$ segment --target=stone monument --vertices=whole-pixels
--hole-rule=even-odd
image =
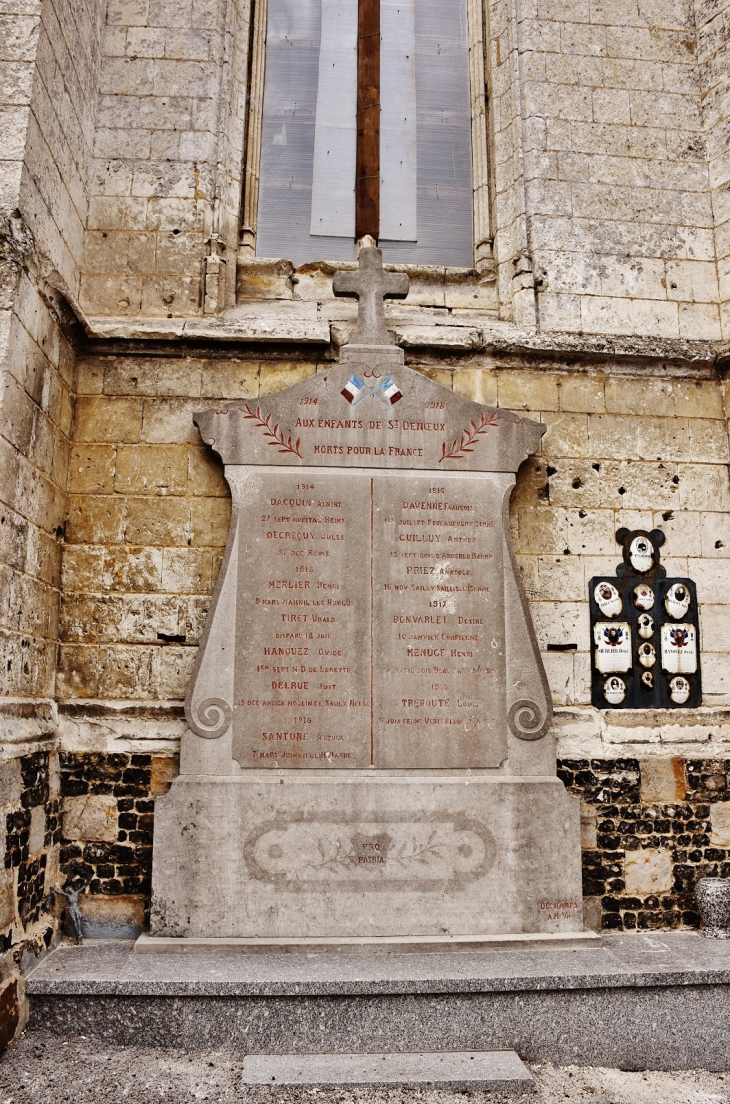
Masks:
[[[362,249],[358,272],[336,274],[335,294],[359,296],[359,321],[351,343],[342,348],[339,364],[266,399],[225,403],[194,417],[204,440],[222,457],[234,507],[227,547],[187,700],[180,777],[156,804],[151,932],[138,947],[226,939],[244,948],[272,944],[461,944],[529,936],[560,939],[583,932],[578,805],[556,776],[550,697],[510,541],[507,508],[517,469],[538,447],[545,426],[459,397],[409,368],[384,325],[383,298],[407,295],[407,276],[383,273],[380,250]]]

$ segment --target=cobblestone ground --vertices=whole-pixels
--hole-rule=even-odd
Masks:
[[[674,1072],[628,1072],[599,1068],[557,1067],[547,1064],[532,1067],[537,1082],[534,1094],[454,1093],[421,1089],[325,1091],[312,1089],[283,1090],[240,1088],[242,1057],[225,1051],[186,1052],[181,1050],[107,1046],[83,1037],[68,1042],[41,1030],[26,1031],[0,1060],[0,1104],[151,1104],[162,1101],[172,1104],[189,1104],[194,1101],[224,1102],[236,1101],[240,1104],[376,1104],[463,1104],[466,1097],[473,1104],[613,1104],[712,1104],[730,1101],[730,1075],[697,1070]]]

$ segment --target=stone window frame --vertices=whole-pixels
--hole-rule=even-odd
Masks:
[[[495,269],[492,248],[492,233],[486,52],[487,0],[466,0],[467,9],[471,125],[474,270],[480,278],[494,279]],[[249,51],[249,73],[243,166],[243,178],[238,253],[238,267],[253,264],[260,260],[256,255],[256,242],[260,173],[268,0],[251,0],[251,35]],[[447,265],[446,275],[458,273],[463,278],[464,269],[450,269]],[[397,265],[403,271],[424,266]]]

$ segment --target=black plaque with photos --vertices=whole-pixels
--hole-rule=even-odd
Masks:
[[[660,564],[660,549],[666,539],[662,530],[642,531],[622,528],[617,531],[616,540],[623,548],[623,559],[617,568],[615,577],[593,576],[589,585],[591,636],[592,702],[599,709],[690,708],[701,705],[700,635],[696,587],[690,579],[666,577],[666,569]]]

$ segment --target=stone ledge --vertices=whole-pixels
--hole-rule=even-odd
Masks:
[[[730,757],[730,706],[703,706],[695,710],[600,711],[591,706],[555,706],[552,730],[558,740],[558,758],[599,758],[614,759],[628,756],[682,756],[692,758]],[[70,752],[136,752],[177,754],[181,737],[186,727],[182,702],[161,701],[74,699],[59,702],[57,728],[61,749]],[[3,726],[3,713],[0,708],[0,734]]]
[[[85,322],[86,336],[91,339],[114,340],[154,340],[173,341],[180,340],[265,343],[284,342],[327,345],[330,341],[330,328],[327,320],[311,321],[295,318],[258,319],[238,316],[233,311],[214,319],[99,317],[86,317]]]
[[[183,703],[172,701],[110,701],[91,699],[76,699],[61,701],[58,706],[58,733],[62,751],[104,753],[127,752],[153,753],[158,752],[178,753],[180,740],[186,728]]]
[[[50,699],[35,699],[6,697],[0,699],[0,760],[31,754],[37,751],[46,750],[54,743],[58,735],[58,718],[56,702]]]
[[[278,301],[283,304],[313,302],[334,304],[333,278],[336,271],[357,271],[357,261],[332,262],[314,261],[295,267],[291,261],[275,259],[239,257],[237,268],[238,304],[253,304],[265,301]],[[409,307],[477,308],[497,314],[496,267],[493,262],[483,262],[483,270],[435,265],[399,264],[384,264],[385,271],[408,274],[410,284],[407,302]]]
[[[558,758],[617,758],[625,756],[641,757],[659,755],[683,756],[693,758],[730,757],[730,709],[726,706],[703,706],[693,710],[599,710],[591,706],[561,707],[554,709],[552,728],[558,743]]]
[[[26,981],[30,996],[242,996],[252,997],[515,992],[631,987],[730,985],[730,941],[708,941],[696,932],[663,932],[653,934],[603,933],[602,945],[578,949],[549,948],[516,950],[502,949],[465,953],[320,954],[314,953],[257,955],[201,954],[135,954],[133,941],[89,940],[81,946],[65,944],[43,960]]]
[[[527,330],[489,317],[485,311],[466,309],[457,312],[431,307],[415,308],[386,306],[386,323],[395,333],[397,342],[402,348],[446,352],[484,352],[488,354],[557,360],[568,357],[573,368],[578,360],[611,359],[630,365],[658,360],[664,375],[688,370],[710,372],[730,358],[729,346],[717,342],[643,337],[621,337]],[[244,303],[215,318],[171,318],[89,317],[84,320],[87,338],[93,341],[174,341],[303,344],[338,347],[348,340],[356,309],[345,301],[310,303],[263,300]]]

